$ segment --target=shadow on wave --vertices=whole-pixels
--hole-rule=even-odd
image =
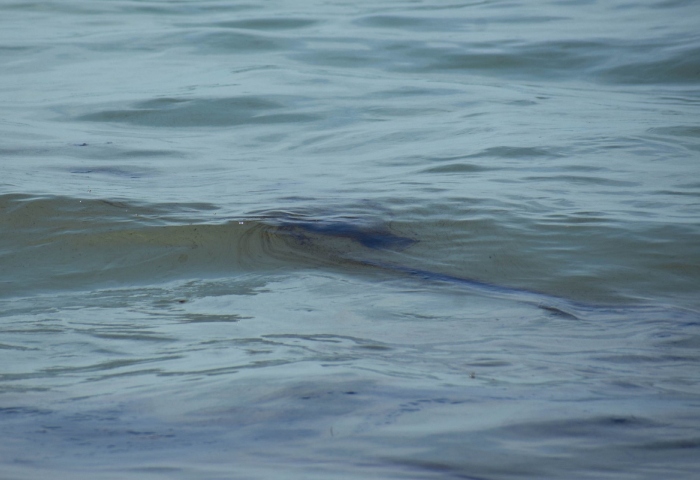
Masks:
[[[487,295],[511,299],[532,304],[552,315],[570,319],[578,319],[587,311],[597,311],[606,310],[612,313],[619,310],[628,311],[630,307],[596,306],[576,302],[539,292],[499,285],[478,280],[419,268],[381,259],[382,253],[401,252],[420,241],[396,232],[387,224],[367,222],[356,218],[325,220],[313,219],[300,215],[285,213],[266,216],[262,221],[273,228],[273,235],[287,239],[286,243],[293,251],[303,256],[310,256],[317,260],[326,259],[322,263],[327,265],[360,267],[429,282],[454,284]],[[379,253],[380,259],[374,259]]]

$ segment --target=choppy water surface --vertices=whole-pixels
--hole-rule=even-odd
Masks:
[[[432,478],[506,479],[513,478],[693,478],[700,466],[700,121],[700,8],[695,1],[453,1],[293,2],[72,0],[59,2],[7,1],[0,3],[0,422],[0,477],[11,479]]]

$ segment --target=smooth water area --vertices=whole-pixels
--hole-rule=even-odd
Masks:
[[[0,479],[342,479],[355,478],[568,479],[694,479],[700,466],[700,216],[700,4],[691,0],[597,1],[315,1],[69,0],[60,2],[0,1],[0,442]]]

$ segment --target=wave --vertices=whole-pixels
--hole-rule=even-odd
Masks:
[[[574,319],[593,309],[605,308],[611,311],[618,307],[595,305],[533,290],[500,284],[429,267],[412,250],[421,240],[404,226],[398,228],[389,222],[353,216],[331,215],[324,217],[307,213],[280,211],[257,212],[243,218],[205,223],[201,214],[215,207],[200,204],[166,205],[142,205],[104,200],[80,200],[64,197],[31,197],[23,195],[0,196],[0,226],[7,232],[0,244],[0,285],[5,295],[25,295],[38,291],[150,285],[177,279],[233,276],[253,273],[266,275],[285,274],[303,269],[322,269],[379,280],[411,279],[432,284],[446,284],[482,295],[497,296],[537,305],[552,314]]]

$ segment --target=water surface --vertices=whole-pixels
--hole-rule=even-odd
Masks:
[[[694,478],[699,463],[700,235],[700,130],[697,111],[700,100],[700,8],[692,1],[490,1],[294,2],[69,0],[62,2],[9,1],[0,5],[0,422],[0,467],[7,478],[24,480],[43,476],[99,479],[342,478],[610,478]]]

